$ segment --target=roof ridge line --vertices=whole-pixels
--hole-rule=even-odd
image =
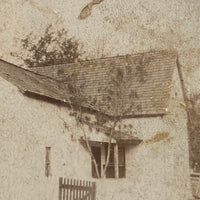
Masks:
[[[135,56],[151,53],[159,53],[164,52],[176,55],[177,57],[177,53],[178,54],[176,50],[170,50],[164,49],[166,50],[162,49],[164,50],[152,50],[141,52],[134,53],[128,54],[124,54],[112,56],[105,57],[99,58],[95,58],[91,59],[83,60],[77,62],[69,63],[62,64],[41,66],[39,67],[32,67],[30,68],[34,70],[47,67],[57,67],[61,66],[72,65],[76,63],[81,63],[93,61],[99,60],[103,60],[115,58],[122,58],[126,56]]]

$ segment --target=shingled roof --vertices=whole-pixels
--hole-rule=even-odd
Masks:
[[[124,115],[128,116],[147,115],[161,115],[166,114],[166,108],[168,107],[168,103],[173,72],[176,65],[177,54],[173,52],[163,51],[156,52],[149,52],[145,53],[121,56],[83,61],[76,63],[60,65],[31,68],[32,71],[23,69],[13,65],[0,65],[0,76],[11,82],[19,87],[23,90],[67,102],[77,102],[76,97],[82,106],[94,110],[98,111],[111,116],[117,116]]]
[[[92,108],[103,112],[109,115],[144,115],[165,114],[168,103],[170,88],[170,83],[171,85],[173,71],[176,66],[177,55],[174,52],[161,51],[157,52],[150,52],[131,55],[121,56],[84,61],[78,63],[34,68],[34,72],[52,78],[61,82],[69,83],[71,82],[76,88],[83,86],[81,90],[81,95],[85,97]],[[110,100],[110,97],[115,91],[121,93],[121,98],[116,101]],[[117,78],[122,79],[118,86],[113,84]],[[121,87],[121,91],[119,91],[118,87]]]

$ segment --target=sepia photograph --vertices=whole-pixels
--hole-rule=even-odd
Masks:
[[[150,1],[140,0],[16,0],[0,0],[0,200],[196,200],[200,199],[200,0],[154,0]]]

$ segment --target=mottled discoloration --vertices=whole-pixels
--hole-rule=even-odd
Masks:
[[[86,19],[87,17],[91,15],[92,11],[92,7],[95,5],[99,4],[105,0],[93,0],[93,1],[89,3],[82,9],[78,18],[82,20],[82,19]]]
[[[93,3],[90,3],[88,4],[82,9],[78,18],[81,19],[85,19],[89,16],[91,15],[92,11],[92,9]]]
[[[154,143],[162,141],[169,139],[170,134],[167,132],[159,132],[157,133],[151,138],[143,141],[141,144],[147,144]]]
[[[33,4],[22,0],[11,1],[1,0],[0,5],[0,58],[16,64],[20,64],[24,62],[13,57],[10,52],[20,50],[19,41],[32,30],[38,38],[48,23],[52,23],[55,29],[62,27],[68,29],[70,34],[83,41],[85,54],[83,58],[95,58],[103,56],[113,56],[147,51],[153,49],[175,49],[178,53],[178,57],[183,74],[187,94],[191,94],[200,90],[200,44],[199,40],[200,30],[199,12],[200,0],[176,0],[162,1],[154,0],[150,1],[142,0],[138,1],[126,0],[106,0],[94,7],[91,15],[83,20],[78,19],[79,12],[91,1],[83,0],[59,0],[55,1],[43,0],[41,4],[40,0],[32,0]],[[59,116],[66,118],[69,129],[74,121],[67,115],[68,111],[58,106],[30,99],[24,96],[14,87],[0,78],[0,144],[1,159],[0,170],[1,181],[0,186],[0,199],[4,200],[17,199],[23,200],[38,199],[57,199],[58,187],[53,187],[59,176],[72,177],[76,172],[78,177],[87,178],[91,175],[88,163],[90,159],[83,149],[74,142],[69,143],[71,132],[63,126],[63,122]],[[168,117],[159,118],[142,118],[127,122],[133,126],[133,134],[140,135],[145,141],[151,138],[158,132],[169,132],[172,139],[168,142],[158,142],[127,149],[127,164],[127,179],[118,181],[114,180],[97,180],[98,185],[97,190],[103,192],[98,194],[98,199],[114,199],[135,200],[160,199],[187,200],[188,178],[189,171],[188,167],[187,118],[184,107],[180,104],[184,99],[180,96],[181,90],[176,86],[180,83],[176,80],[172,87],[171,95],[172,99]],[[52,159],[59,154],[52,167],[52,176],[47,179],[43,178],[44,156],[44,149],[45,145],[51,145],[53,149]],[[81,159],[70,161],[70,155]],[[66,170],[69,163],[74,169]],[[71,129],[75,135],[77,130]],[[56,11],[56,16],[51,12]],[[174,94],[175,89],[178,95]]]

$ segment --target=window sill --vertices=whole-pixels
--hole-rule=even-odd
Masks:
[[[118,178],[98,178],[92,177],[92,179],[99,180],[121,180],[128,179],[126,177]]]

